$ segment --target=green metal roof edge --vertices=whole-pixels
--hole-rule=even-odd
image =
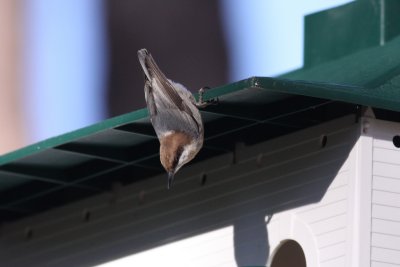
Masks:
[[[3,155],[0,158],[0,165],[8,163],[12,161],[35,153],[40,151],[60,145],[97,132],[108,129],[116,127],[123,124],[147,117],[147,109],[141,109],[139,110],[111,118],[89,126],[75,130],[71,132],[56,136],[25,147],[11,152]]]
[[[227,94],[242,90],[246,88],[254,87],[255,85],[255,81],[258,79],[274,79],[272,78],[252,77],[242,80],[229,84],[207,90],[203,98],[204,98],[205,101],[217,98]],[[198,99],[198,94],[196,94],[194,98]]]
[[[55,147],[98,132],[109,129],[114,128],[127,123],[146,118],[148,114],[147,108],[143,108],[138,110],[105,120],[95,124],[82,128],[57,136],[35,143],[0,156],[0,166],[10,162],[33,154],[50,148]],[[208,90],[204,96],[204,100],[207,100],[221,96],[232,92],[241,90],[252,85],[252,78],[237,82]],[[195,98],[198,99],[198,94],[195,94]]]
[[[313,97],[345,102],[395,111],[400,111],[400,88],[394,88],[392,84],[389,88],[385,88],[383,85],[378,88],[369,88],[347,84],[341,84],[320,82],[282,79],[278,78],[260,77],[255,76],[235,83],[219,87],[209,91],[205,98],[206,99],[211,99],[229,93],[251,87],[266,90],[270,90],[274,92]]]
[[[370,89],[357,86],[328,83],[303,81],[296,81],[284,79],[261,77],[253,77],[230,84],[208,90],[205,94],[204,99],[207,100],[218,97],[248,88],[258,88],[264,90],[270,90],[274,92],[315,97],[369,106],[396,111],[400,111],[400,87],[397,95],[389,94],[385,94],[385,89]],[[58,136],[34,144],[6,154],[0,157],[0,165],[2,165],[23,157],[28,156],[46,149],[50,148],[105,130],[148,117],[148,113],[146,108],[136,111],[105,120],[90,126],[86,127]]]
[[[385,109],[395,111],[400,111],[400,87],[396,90],[392,87],[386,89],[382,87],[378,88],[367,88],[359,86],[307,81],[295,81],[282,79],[254,77],[252,80],[254,84],[253,86],[259,88],[272,90],[277,92],[314,97],[339,101]]]

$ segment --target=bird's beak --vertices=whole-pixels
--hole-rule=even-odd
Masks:
[[[170,189],[172,186],[174,178],[174,172],[168,172],[168,180],[167,189]]]

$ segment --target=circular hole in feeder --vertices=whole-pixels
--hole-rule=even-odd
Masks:
[[[307,267],[305,254],[303,249],[297,241],[293,240],[284,240],[271,255],[271,263],[267,266],[274,267],[290,267],[288,266]]]

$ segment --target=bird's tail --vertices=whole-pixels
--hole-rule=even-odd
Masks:
[[[147,50],[148,49],[140,49],[138,52],[138,57],[144,73],[147,79],[151,81],[152,79],[156,79],[160,82],[162,83],[167,82],[167,78],[166,77],[155,62],[152,56]]]

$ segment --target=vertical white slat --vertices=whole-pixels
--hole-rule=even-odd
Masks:
[[[370,118],[362,118],[360,124],[360,136],[351,154],[353,161],[352,178],[349,185],[350,189],[349,200],[349,212],[347,234],[349,238],[347,245],[348,256],[346,260],[346,266],[351,267],[370,267],[371,220],[372,178],[373,140],[371,129],[374,119]]]

